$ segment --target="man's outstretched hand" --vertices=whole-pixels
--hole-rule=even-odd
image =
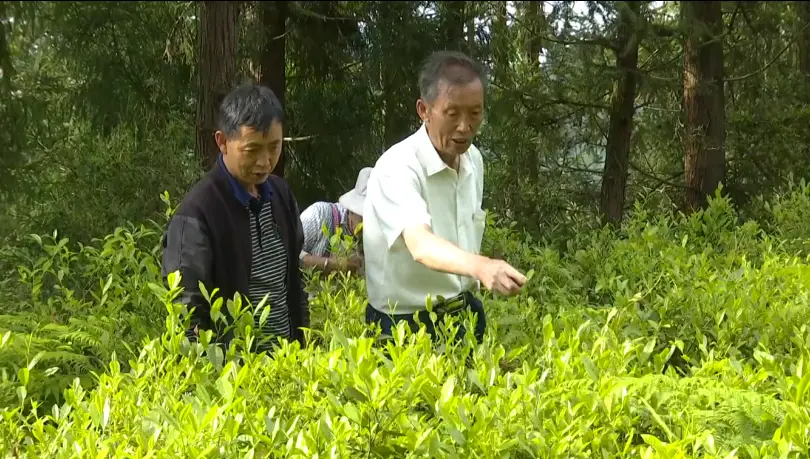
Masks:
[[[486,289],[493,291],[506,296],[512,296],[518,294],[527,280],[525,276],[506,262],[501,260],[484,258],[476,271],[476,276]]]

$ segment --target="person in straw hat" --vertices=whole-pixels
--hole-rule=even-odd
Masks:
[[[357,250],[361,250],[362,245],[359,241],[358,227],[363,219],[363,210],[367,184],[372,168],[367,166],[359,172],[354,188],[341,196],[337,203],[326,202],[322,201],[314,203],[301,213],[301,219],[304,235],[304,242],[300,257],[302,265],[326,273],[337,271],[342,272],[361,273],[363,265],[363,256],[359,253],[355,253],[347,257],[331,253],[332,248],[331,239],[340,227],[342,235],[351,235],[355,238]]]

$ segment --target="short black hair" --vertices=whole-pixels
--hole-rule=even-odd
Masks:
[[[419,76],[420,98],[427,102],[433,102],[438,96],[438,87],[440,82],[444,81],[451,85],[465,85],[478,78],[486,89],[486,71],[482,65],[462,52],[452,51],[438,51],[430,55],[423,63]]]
[[[223,132],[228,138],[238,135],[241,127],[246,126],[263,133],[267,132],[274,121],[284,122],[284,114],[282,106],[278,98],[271,89],[265,86],[254,84],[244,84],[237,87],[224,97],[219,107],[217,119],[217,129]]]

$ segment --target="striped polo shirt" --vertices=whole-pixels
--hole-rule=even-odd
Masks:
[[[262,332],[257,334],[257,351],[271,350],[271,342],[275,337],[291,339],[291,326],[289,312],[287,305],[287,255],[277,226],[273,218],[273,212],[271,202],[261,202],[261,211],[250,210],[250,217],[252,252],[252,269],[250,274],[248,298],[255,309],[267,295],[267,300],[264,307],[271,307],[265,323],[260,327],[258,323],[263,311],[255,311],[256,328]]]
[[[269,182],[265,182],[258,186],[259,197],[251,196],[245,189],[229,172],[220,155],[218,163],[228,175],[235,197],[245,206],[249,215],[252,255],[251,271],[248,288],[247,298],[254,309],[255,337],[255,347],[258,352],[269,351],[277,345],[277,337],[291,340],[292,332],[290,313],[287,303],[287,282],[288,262],[286,250],[278,227],[273,216],[273,210],[271,202],[272,191]],[[269,306],[270,311],[264,324],[259,324],[262,313]],[[255,310],[266,296],[266,300],[262,311]],[[305,296],[301,301],[307,301]]]

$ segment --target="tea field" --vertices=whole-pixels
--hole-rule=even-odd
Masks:
[[[802,187],[762,206],[758,220],[741,218],[726,200],[716,199],[708,210],[686,217],[659,217],[637,206],[621,230],[584,231],[561,246],[540,244],[512,231],[507,223],[492,220],[486,235],[485,252],[500,254],[532,275],[525,293],[509,300],[485,295],[489,329],[484,342],[434,345],[423,331],[414,335],[401,327],[391,341],[381,341],[363,323],[365,303],[362,281],[352,278],[313,279],[313,322],[307,349],[287,344],[272,356],[241,352],[252,339],[252,310],[240,301],[219,304],[236,314],[237,345],[225,352],[205,341],[191,346],[182,336],[182,307],[171,302],[178,290],[159,281],[159,235],[163,222],[119,229],[92,246],[77,246],[54,235],[32,237],[28,246],[3,249],[3,266],[12,268],[0,289],[0,445],[5,457],[54,458],[282,457],[287,458],[419,457],[440,458],[568,458],[807,457],[810,452],[810,270],[806,253],[810,235],[810,189]]]

